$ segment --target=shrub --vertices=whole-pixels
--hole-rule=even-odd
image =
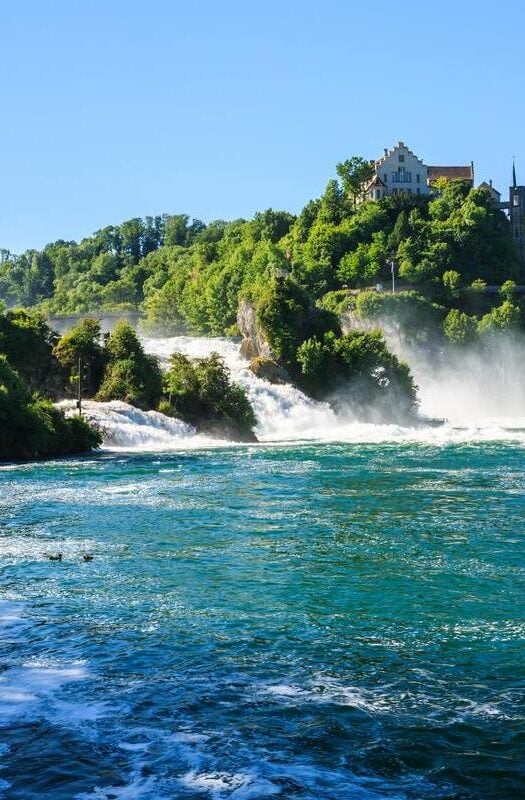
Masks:
[[[101,442],[101,435],[84,420],[78,417],[67,419],[62,412],[46,400],[33,400],[26,384],[9,365],[5,356],[0,356],[0,428],[2,432],[0,439],[0,460],[37,458],[85,452],[97,447]]]
[[[162,374],[157,359],[146,354],[135,332],[129,323],[122,321],[116,325],[107,342],[105,349],[105,355],[107,362],[102,383],[95,398],[101,401],[120,400],[144,409],[156,408],[162,395]]]
[[[175,353],[171,358],[170,368],[164,377],[165,391],[171,413],[194,425],[201,430],[240,440],[254,440],[253,429],[256,423],[255,415],[246,394],[242,388],[232,383],[223,360],[216,352],[205,358],[190,359],[183,354]],[[163,411],[167,407],[163,403]]]
[[[362,416],[369,417],[377,415],[385,419],[405,419],[412,416],[417,409],[417,397],[416,388],[408,367],[389,351],[380,331],[352,331],[340,337],[328,332],[323,338],[314,337],[304,342],[298,349],[297,356],[305,385],[315,394],[322,397],[338,392],[339,403],[350,401],[352,408]]]

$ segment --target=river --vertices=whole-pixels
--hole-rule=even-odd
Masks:
[[[363,424],[311,401],[290,387],[274,387],[249,375],[228,340],[149,340],[148,349],[166,358],[174,348],[196,355],[218,349],[249,393],[259,417],[258,445],[233,445],[198,437],[190,427],[119,404],[88,406],[88,412],[105,427],[105,449],[91,457],[0,467],[0,561],[2,568],[0,620],[0,795],[7,800],[164,800],[171,798],[254,800],[267,797],[360,800],[517,800],[523,796],[525,741],[523,690],[525,680],[524,609],[525,426],[520,418],[494,415],[504,401],[462,415],[435,429]],[[423,402],[434,411],[437,401],[428,384],[423,386]]]

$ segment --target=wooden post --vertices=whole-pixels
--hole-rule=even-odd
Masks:
[[[78,362],[78,379],[77,388],[78,392],[77,399],[77,407],[79,416],[82,416],[82,372],[83,366],[81,357],[79,357]]]

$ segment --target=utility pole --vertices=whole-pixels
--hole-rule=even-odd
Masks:
[[[392,281],[392,294],[395,294],[395,261],[392,259],[390,262]]]
[[[82,416],[82,374],[83,368],[82,359],[83,358],[79,357],[78,362],[78,371],[77,394],[77,407],[79,416]]]

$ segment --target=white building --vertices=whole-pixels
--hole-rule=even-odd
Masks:
[[[467,180],[473,187],[474,177],[473,162],[468,166],[451,167],[429,166],[425,165],[401,140],[396,146],[389,150],[385,148],[383,156],[374,162],[375,174],[369,183],[365,186],[363,199],[370,200],[379,200],[387,196],[401,193],[419,195],[428,195],[434,182],[439,178]]]

